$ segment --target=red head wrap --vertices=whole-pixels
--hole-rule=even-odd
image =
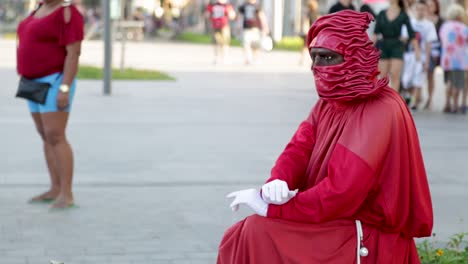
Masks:
[[[307,38],[307,44],[309,48],[323,48],[331,50],[340,54],[344,57],[344,62],[340,64],[331,66],[313,66],[313,71],[317,90],[320,97],[325,99],[345,102],[368,97],[379,93],[380,89],[388,85],[388,78],[378,80],[378,63],[380,54],[368,36],[366,31],[373,18],[369,13],[347,10],[324,16],[318,19],[310,29]]]

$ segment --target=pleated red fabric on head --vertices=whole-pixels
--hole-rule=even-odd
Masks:
[[[388,86],[388,78],[378,79],[378,63],[380,54],[366,33],[369,23],[374,19],[371,15],[365,12],[364,13],[348,10],[324,16],[318,19],[309,30],[307,41],[308,48],[323,48],[331,50],[340,54],[344,57],[344,62],[338,65],[330,66],[313,66],[312,68],[318,93],[321,98],[342,102],[352,101],[358,99],[362,99],[378,93],[380,89]]]

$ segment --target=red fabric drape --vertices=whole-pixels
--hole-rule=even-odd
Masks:
[[[369,256],[361,259],[361,263],[397,264],[419,263],[414,237],[430,236],[433,220],[431,199],[417,132],[410,112],[399,95],[386,85],[387,81],[374,79],[378,61],[370,60],[374,68],[366,66],[364,70],[352,69],[351,57],[345,47],[340,52],[345,55],[345,63],[333,67],[343,75],[342,82],[352,78],[357,84],[351,85],[328,80],[316,83],[320,99],[307,119],[302,123],[273,168],[269,181],[276,179],[287,181],[289,189],[299,189],[299,193],[287,203],[282,205],[269,205],[267,217],[251,216],[231,227],[225,234],[221,242],[218,259],[218,264],[235,263],[279,263],[355,263],[357,242],[354,220],[360,220],[364,227],[364,244],[369,250]],[[352,18],[348,23],[355,23],[356,32],[362,28],[363,39],[368,19],[366,14],[349,11],[343,11],[330,16],[323,17],[312,27],[309,36],[310,44],[332,49],[336,45],[327,46],[326,34],[343,22],[343,17]],[[375,55],[373,48],[366,52],[371,57]],[[365,49],[354,52],[365,54]],[[363,44],[369,42],[366,34]]]

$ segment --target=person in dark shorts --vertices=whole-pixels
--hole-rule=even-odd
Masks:
[[[374,32],[374,39],[377,43],[377,47],[381,50],[381,55],[379,65],[379,69],[382,77],[390,75],[390,86],[394,89],[398,91],[400,90],[400,77],[403,64],[403,56],[407,42],[410,41],[413,46],[417,61],[421,59],[420,49],[419,45],[415,38],[415,34],[411,25],[409,17],[405,11],[403,0],[391,0],[389,8],[380,12],[376,19],[376,24]],[[402,31],[405,25],[408,37],[402,35]]]
[[[352,1],[350,0],[339,0],[336,4],[331,7],[328,13],[330,13],[328,14],[334,13],[345,10],[356,10],[356,9],[352,3]]]
[[[447,91],[446,104],[444,108],[444,112],[449,113],[456,113],[458,112],[466,114],[467,110],[467,99],[465,90],[465,74],[468,69],[468,28],[463,22],[464,15],[465,11],[462,5],[453,4],[448,8],[447,15],[447,20],[442,26],[439,32],[442,46],[442,52],[441,63],[442,67],[445,71],[445,80],[447,87]],[[463,93],[461,107],[459,103],[461,93],[462,95]]]
[[[246,59],[245,61],[246,65],[250,65],[256,63],[261,44],[261,41],[264,36],[269,34],[269,29],[266,17],[260,6],[256,0],[248,0],[239,7],[239,13],[242,20],[242,27],[243,31],[242,36],[242,41]]]

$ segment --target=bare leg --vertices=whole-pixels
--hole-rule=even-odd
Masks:
[[[39,201],[52,200],[56,198],[59,194],[60,190],[60,180],[57,173],[55,167],[56,169],[55,159],[53,155],[52,149],[45,139],[45,135],[40,113],[32,113],[32,117],[34,121],[37,130],[43,141],[43,146],[44,152],[49,174],[51,185],[49,190],[37,196],[33,197],[30,201],[32,202]]]
[[[259,48],[256,47],[252,49],[253,53],[252,52],[253,56],[253,63],[258,63],[259,61],[258,59],[260,51]]]
[[[48,113],[45,113],[41,115],[42,122],[44,129],[46,141],[51,145],[52,152],[56,162],[56,170],[60,178],[60,192],[52,207],[55,208],[65,208],[74,203],[72,190],[73,168],[73,155],[71,147],[66,138],[65,133],[69,114],[66,112],[52,112]]]
[[[252,64],[253,62],[253,56],[252,47],[249,45],[245,45],[244,48],[245,57],[246,57],[245,63],[248,65]]]
[[[380,78],[383,78],[388,76],[390,72],[390,60],[384,59],[382,60],[380,60],[379,63]]]
[[[245,57],[245,62],[247,65],[252,64],[253,60],[252,49],[252,45],[250,40],[249,40],[245,38],[251,37],[245,31],[243,37],[244,38],[243,42],[243,46]]]
[[[453,106],[452,112],[458,112],[459,110],[459,95],[461,94],[459,89],[454,86],[452,86],[452,90]]]
[[[226,26],[223,31],[223,41],[221,47],[222,60],[223,64],[229,64],[230,62],[229,53],[229,49],[231,41],[231,31],[229,26]]]
[[[424,108],[425,110],[429,110],[430,109],[432,105],[432,101],[434,89],[434,71],[429,71],[428,74],[428,98]]]
[[[390,77],[390,60],[386,59],[382,59],[384,60],[380,60],[379,63],[380,78]]]
[[[401,59],[391,59],[390,62],[390,73],[391,87],[397,91],[397,93],[400,89],[400,78],[403,65],[403,60]]]
[[[309,54],[309,51],[307,47],[305,45],[301,52],[301,56],[300,58],[299,65],[304,65],[306,59]]]
[[[452,111],[451,101],[452,93],[452,89],[451,84],[452,83],[448,82],[446,84],[446,102],[444,108],[444,112],[447,113]]]
[[[414,106],[414,108],[417,109],[422,100],[421,95],[422,87],[414,87],[413,89],[414,103],[415,101]]]
[[[214,49],[213,48],[214,53],[214,57],[213,64],[217,64],[218,59],[218,55],[217,44],[215,43],[213,47]]]
[[[218,63],[221,64],[223,63],[224,56],[223,51],[224,51],[223,49],[223,45],[219,44],[217,46],[217,55]]]
[[[466,113],[467,109],[468,91],[468,72],[465,72],[464,76],[465,78],[464,87],[462,97],[462,104],[463,110],[462,108],[463,113]]]
[[[221,51],[221,60],[223,64],[227,63],[227,56],[229,48],[230,47],[226,44],[224,44],[220,47]]]
[[[406,102],[407,102],[408,107],[409,107],[414,110],[416,110],[416,106],[415,108],[416,102],[416,88],[414,87],[405,87],[405,90],[402,92]]]
[[[213,64],[218,64],[219,62],[220,52],[221,54],[220,45],[220,39],[219,32],[213,32],[213,35],[212,35],[214,43],[213,48],[214,46],[214,59]]]

